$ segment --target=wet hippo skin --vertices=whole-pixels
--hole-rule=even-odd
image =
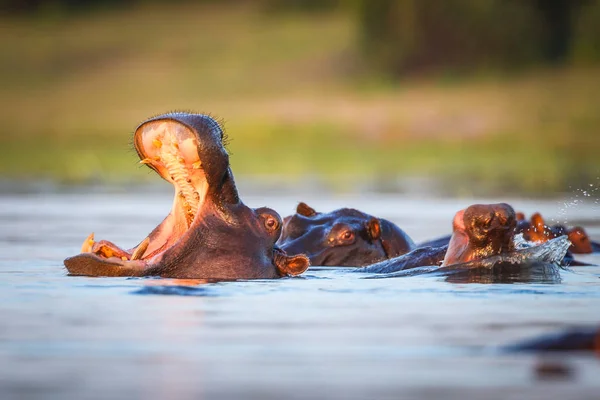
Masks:
[[[357,272],[385,274],[428,266],[440,266],[447,252],[448,246],[444,244],[444,246],[435,247],[431,246],[417,248],[403,255],[369,265],[355,270]]]
[[[496,255],[514,250],[513,241],[516,221],[514,210],[507,203],[485,205],[477,204],[457,212],[453,220],[453,233],[450,238],[431,242],[432,245],[421,246],[406,254],[362,268],[359,272],[382,273],[387,273],[427,266],[439,266],[446,267],[457,264],[463,264],[471,261]]]
[[[583,227],[577,226],[570,228],[557,224],[551,226],[547,224],[540,213],[535,213],[531,215],[529,222],[525,219],[519,222],[517,229],[517,233],[522,233],[525,239],[535,242],[542,243],[558,236],[567,235],[572,244],[568,251],[575,254],[587,254],[600,251],[600,244],[596,243],[592,241]]]
[[[516,216],[512,207],[504,203],[496,204],[476,204],[456,213],[453,222],[453,233],[448,246],[448,250],[443,261],[442,266],[458,264],[513,251],[516,222]]]
[[[414,243],[408,235],[394,224],[387,220],[375,217],[354,209],[344,208],[327,213],[319,213],[306,204],[301,202],[297,207],[296,214],[289,216],[285,218],[281,237],[277,243],[282,249],[292,254],[298,252],[305,253],[310,259],[312,265],[331,266],[364,266],[383,260],[399,256],[408,252],[414,248]]]
[[[274,278],[302,273],[309,267],[309,259],[303,255],[289,256],[274,244],[281,233],[282,222],[280,216],[269,208],[252,209],[246,206],[239,197],[229,164],[229,156],[223,145],[223,131],[217,122],[207,115],[183,113],[171,113],[155,117],[141,124],[135,131],[134,144],[141,161],[174,186],[175,196],[171,212],[137,247],[125,250],[108,241],[94,241],[93,234],[85,240],[80,254],[66,259],[64,263],[70,274],[97,276],[138,276],[155,275],[164,277],[214,279],[220,280]]]
[[[522,233],[524,239],[538,244],[547,242],[549,240],[565,235],[567,235],[571,243],[569,250],[563,261],[563,265],[572,266],[584,266],[595,265],[584,262],[575,259],[573,254],[587,254],[600,251],[600,244],[592,241],[586,232],[584,228],[577,226],[570,228],[557,224],[551,226],[547,225],[540,213],[533,213],[529,221],[522,212],[517,212],[516,215],[517,222],[516,227],[516,233]],[[439,247],[449,244],[451,235],[421,243],[417,247]]]
[[[457,212],[453,220],[453,233],[445,256],[441,266],[436,272],[446,274],[446,281],[456,283],[506,283],[527,282],[560,283],[559,266],[568,248],[568,240],[564,237],[560,239],[554,239],[552,243],[530,247],[523,242],[515,240],[516,215],[512,207],[504,203],[496,204],[476,204]]]
[[[512,207],[507,204],[499,204],[477,204],[457,212],[453,220],[453,233],[448,245],[437,247],[420,247],[404,255],[354,270],[358,272],[376,274],[366,277],[370,279],[397,277],[405,277],[426,274],[434,274],[445,277],[446,281],[457,283],[510,283],[523,282],[560,283],[559,265],[562,261],[567,250],[569,243],[565,237],[554,239],[548,243],[532,246],[515,238],[516,219]]]

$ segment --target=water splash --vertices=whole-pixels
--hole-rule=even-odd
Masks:
[[[429,266],[383,274],[369,275],[366,279],[388,278],[395,277],[405,277],[432,273],[446,275],[473,270],[486,271],[492,273],[496,267],[508,266],[517,267],[521,266],[524,270],[533,266],[538,267],[541,265],[550,266],[557,270],[561,262],[564,258],[571,243],[566,235],[548,241],[539,245],[531,245],[531,243],[524,240],[520,234],[515,237],[515,243],[519,245],[515,251],[468,262],[444,267]],[[531,281],[535,281],[535,277],[531,277]]]
[[[528,241],[524,239],[523,233],[519,233],[514,236],[513,241],[516,250],[526,249],[527,248],[534,247],[536,244],[533,242]]]
[[[571,244],[567,236],[561,236],[536,246],[522,248],[509,253],[494,256],[479,260],[475,260],[470,262],[449,266],[446,268],[455,269],[468,269],[474,267],[492,269],[496,264],[506,263],[516,265],[525,264],[534,262],[537,263],[560,264],[565,256],[567,251]]]
[[[558,208],[557,217],[550,220],[554,223],[561,223],[565,225],[568,223],[570,211],[575,209],[590,201],[593,201],[592,210],[595,211],[600,211],[600,182],[596,183],[592,182],[582,188],[575,188],[570,199],[562,202],[562,205]],[[600,180],[600,176],[596,178],[599,182]],[[572,190],[573,189],[570,185],[568,189]]]

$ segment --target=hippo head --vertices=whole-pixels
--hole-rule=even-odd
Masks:
[[[179,278],[236,279],[274,278],[287,275],[298,275],[309,267],[309,259],[302,255],[291,257],[274,245],[281,232],[282,220],[276,212],[268,208],[250,209],[240,200],[229,164],[229,158],[223,144],[223,132],[218,123],[209,116],[184,113],[170,113],[153,118],[141,124],[135,131],[134,144],[141,161],[174,186],[175,194],[171,212],[137,247],[125,251],[107,241],[94,242],[92,235],[84,243],[81,254],[64,260],[70,274],[101,276],[129,276],[156,275]]]
[[[473,205],[464,210],[457,212],[453,221],[453,232],[445,258],[442,265],[446,266],[484,258],[514,250],[514,239],[516,224],[516,218],[514,210],[510,205],[503,203],[485,205],[479,204]]]
[[[285,218],[281,237],[278,242],[279,246],[286,251],[292,253],[299,251],[307,254],[312,265],[341,266],[362,266],[404,254],[414,247],[412,240],[399,228],[394,224],[384,219],[379,219],[354,209],[343,208],[327,213],[319,213],[304,203],[299,203],[295,214]]]

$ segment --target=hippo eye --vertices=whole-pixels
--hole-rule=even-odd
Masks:
[[[264,225],[265,223],[265,227],[269,230],[273,230],[277,229],[279,224],[277,220],[273,217],[272,216],[268,216],[265,220]]]
[[[354,233],[352,231],[348,230],[345,230],[340,236],[341,239],[346,241],[350,240],[354,237]]]

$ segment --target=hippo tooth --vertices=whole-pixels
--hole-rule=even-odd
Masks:
[[[183,204],[187,214],[188,227],[190,225],[198,209],[200,199],[195,196],[195,190],[193,185],[187,181],[188,175],[185,164],[185,160],[177,154],[172,154],[168,152],[163,152],[162,155],[163,162],[173,181],[180,191],[179,194],[183,200]]]
[[[81,253],[91,252],[92,251],[92,247],[94,244],[94,233],[91,233],[84,241],[81,248]]]
[[[145,158],[141,160],[138,162],[141,164],[149,164],[153,163],[154,160],[150,158]]]
[[[142,258],[148,247],[150,242],[150,238],[146,237],[134,251],[131,256],[131,260],[136,260]]]

